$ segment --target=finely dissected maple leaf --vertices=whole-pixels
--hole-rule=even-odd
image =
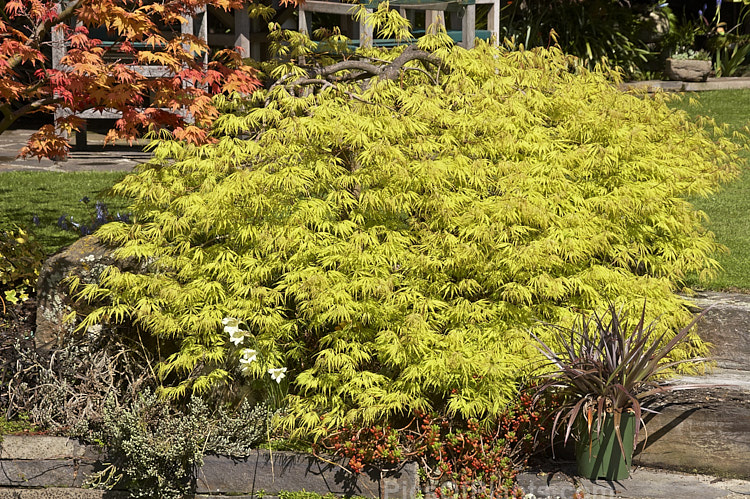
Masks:
[[[200,144],[204,142],[207,137],[207,132],[204,128],[200,128],[196,126],[191,125],[184,128],[178,126],[174,131],[174,135],[176,139],[180,140],[184,140],[190,143]]]
[[[6,13],[10,16],[16,16],[22,13],[24,9],[23,3],[19,0],[8,0],[5,6]]]
[[[34,133],[30,138],[26,146],[21,150],[21,156],[49,157],[61,157],[67,155],[69,148],[69,143],[57,133],[52,125],[44,125],[40,130]]]
[[[259,84],[253,69],[244,64],[237,50],[218,50],[215,60],[206,66],[201,59],[209,49],[205,41],[189,33],[182,33],[180,25],[208,7],[226,10],[245,8],[243,0],[164,0],[145,4],[140,0],[80,0],[66,4],[50,0],[5,0],[4,17],[0,22],[0,134],[19,118],[30,113],[57,111],[57,127],[46,127],[36,132],[20,154],[39,158],[65,156],[70,148],[62,132],[68,133],[81,127],[81,120],[70,119],[70,115],[89,109],[118,111],[121,117],[107,135],[107,141],[122,138],[130,141],[149,130],[166,128],[179,131],[176,135],[197,144],[208,140],[201,128],[209,126],[218,114],[210,98],[213,94],[238,92],[251,93]],[[43,53],[50,45],[53,33],[65,43],[66,53],[57,66]],[[147,78],[136,67],[141,65],[164,68],[161,74],[152,70]]]

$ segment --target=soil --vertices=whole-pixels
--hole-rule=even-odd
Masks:
[[[0,358],[7,359],[8,349],[12,349],[17,340],[23,343],[32,343],[35,329],[36,317],[36,298],[32,296],[24,302],[15,305],[5,302],[4,306],[0,309]]]
[[[0,302],[0,408],[7,408],[7,394],[4,388],[8,386],[8,382],[15,372],[14,365],[18,360],[18,347],[25,350],[33,348],[33,338],[36,320],[36,297],[31,297],[25,302],[15,305],[6,302],[3,307]]]

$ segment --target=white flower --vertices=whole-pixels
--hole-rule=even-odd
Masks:
[[[285,366],[280,368],[274,368],[268,369],[268,373],[270,374],[272,379],[278,383],[280,383],[281,379],[285,377],[284,373],[288,370]]]
[[[228,333],[230,337],[230,341],[236,345],[239,345],[244,339],[244,334],[246,331],[241,330],[239,327],[240,321],[235,318],[228,317],[221,320],[224,325],[224,332]]]
[[[244,370],[249,368],[249,366],[252,362],[256,361],[257,355],[257,351],[253,349],[244,349],[242,352],[242,356],[239,361],[242,369]]]
[[[230,336],[230,341],[234,344],[238,346],[244,339],[244,333],[246,332],[238,329],[237,330],[233,330],[229,332]]]
[[[224,325],[224,331],[230,334],[233,332],[239,331],[239,326],[240,322],[239,319],[231,317],[227,317],[222,320],[222,322]]]

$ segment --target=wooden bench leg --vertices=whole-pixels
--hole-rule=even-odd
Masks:
[[[87,146],[87,123],[85,119],[80,128],[76,132],[75,136],[76,140],[75,147],[78,150],[85,149]]]

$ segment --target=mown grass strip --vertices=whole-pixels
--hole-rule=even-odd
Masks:
[[[707,227],[715,233],[717,240],[729,249],[729,253],[717,255],[723,270],[716,280],[706,285],[690,279],[689,284],[694,287],[703,287],[714,290],[750,290],[750,169],[745,161],[740,177],[717,194],[708,198],[695,198],[691,199],[695,206],[709,216]],[[715,91],[694,94],[671,104],[674,108],[686,110],[691,116],[706,116],[714,118],[718,123],[727,123],[732,131],[739,130],[750,124],[750,89]],[[693,97],[698,101],[698,105],[691,105],[688,97]],[[750,159],[750,154],[744,153],[745,160]]]
[[[107,197],[106,192],[126,174],[122,172],[84,172],[66,173],[31,171],[0,172],[0,229],[6,229],[18,225],[31,228],[48,253],[52,253],[76,240],[79,234],[58,228],[57,223],[60,216],[66,214],[72,217],[78,223],[90,224],[95,213],[94,206],[97,201],[103,201],[111,213],[123,212],[128,204],[124,199]],[[88,204],[80,201],[85,197],[89,199]],[[35,216],[38,217],[38,224],[34,224]]]

